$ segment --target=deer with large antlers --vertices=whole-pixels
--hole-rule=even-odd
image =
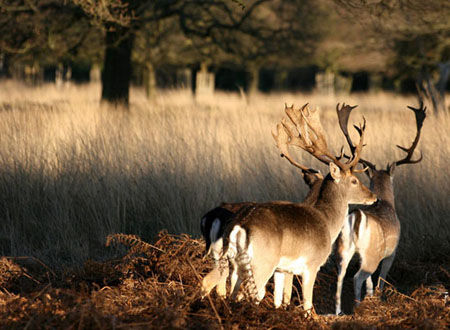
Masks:
[[[385,169],[377,169],[375,165],[368,161],[360,158],[359,162],[368,167],[367,175],[369,176],[371,189],[378,197],[377,202],[373,205],[355,210],[349,214],[337,242],[338,274],[336,297],[336,314],[341,314],[341,295],[343,282],[348,265],[356,251],[360,255],[361,263],[360,268],[354,277],[354,289],[355,299],[358,304],[361,300],[362,285],[366,280],[366,291],[368,295],[373,295],[373,283],[371,277],[381,263],[380,279],[377,285],[382,289],[388,272],[392,266],[400,236],[400,224],[395,208],[393,178],[395,168],[400,165],[417,163],[422,160],[422,155],[416,160],[411,159],[419,141],[422,126],[426,116],[426,110],[422,103],[418,109],[408,106],[415,114],[417,131],[415,138],[410,148],[398,147],[407,153],[403,159],[389,163]],[[351,150],[357,149],[352,142],[347,130],[348,119],[351,112],[356,106],[343,105],[340,109],[338,103],[337,110],[341,129],[346,137]]]
[[[317,111],[311,111],[306,104],[300,110],[285,106],[286,117],[277,126],[277,132],[274,137],[281,152],[292,164],[300,165],[290,155],[288,146],[296,146],[306,151],[329,166],[330,173],[322,180],[315,204],[311,205],[300,203],[267,203],[255,205],[236,215],[224,234],[223,258],[227,257],[236,265],[238,278],[231,297],[236,298],[240,286],[243,281],[245,291],[249,293],[251,298],[260,301],[264,296],[266,283],[274,273],[275,288],[282,287],[287,273],[301,275],[304,301],[303,308],[309,312],[312,308],[313,286],[319,269],[326,261],[331,252],[331,246],[341,230],[349,204],[371,204],[376,201],[376,195],[363,185],[354,174],[363,147],[365,124],[359,128],[360,141],[354,152],[354,157],[346,163],[342,162],[329,151]],[[281,293],[276,293],[274,299],[275,306],[280,307],[282,300]]]

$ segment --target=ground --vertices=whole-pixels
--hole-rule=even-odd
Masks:
[[[80,269],[68,269],[56,272],[35,258],[0,258],[0,328],[68,328],[91,329],[142,328],[190,328],[195,329],[238,328],[346,328],[413,328],[446,329],[450,324],[450,301],[446,294],[450,277],[448,265],[437,265],[433,263],[397,263],[393,268],[391,277],[397,285],[387,284],[384,291],[368,298],[352,313],[351,275],[347,276],[344,288],[344,316],[332,316],[334,305],[335,274],[332,261],[320,272],[314,291],[314,305],[318,315],[306,319],[300,305],[301,289],[297,281],[291,304],[287,309],[274,309],[270,286],[265,298],[258,307],[248,302],[236,303],[221,299],[214,293],[202,300],[199,294],[199,281],[211,267],[210,261],[203,258],[204,242],[185,235],[175,236],[162,232],[155,244],[149,244],[134,236],[117,234],[109,236],[107,245],[111,248],[120,250],[124,245],[128,250],[122,258],[100,262],[89,260]]]

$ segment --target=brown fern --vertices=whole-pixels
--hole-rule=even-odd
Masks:
[[[143,241],[140,237],[136,235],[116,233],[117,234],[111,234],[107,236],[106,242],[106,246],[116,245],[121,244],[125,246],[129,247],[128,255],[143,254],[149,255],[152,250],[156,250],[165,253],[165,251],[153,245]]]

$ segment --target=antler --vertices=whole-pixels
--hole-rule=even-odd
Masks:
[[[346,138],[348,144],[353,157],[352,162],[353,163],[355,159],[355,155],[357,147],[355,147],[352,141],[348,132],[348,122],[351,111],[357,107],[357,105],[353,106],[347,105],[344,102],[340,108],[338,103],[336,107],[336,111],[338,116],[339,123],[341,130]],[[375,165],[368,161],[363,159],[359,157],[359,162],[368,167],[375,169]],[[355,128],[358,132],[361,137],[362,134],[362,129],[354,125]],[[364,122],[363,127],[365,128],[366,121],[364,117],[363,118]],[[346,158],[350,158],[348,156],[344,155]],[[360,151],[358,153],[360,156]],[[361,170],[365,171],[366,169]],[[361,145],[361,139],[360,142]],[[361,147],[362,149],[362,144]]]
[[[306,144],[304,142],[299,136],[298,132],[296,132],[297,127],[293,123],[286,120],[284,117],[281,123],[277,124],[277,133],[272,131],[272,134],[281,153],[281,156],[286,158],[291,164],[301,169],[303,174],[308,173],[319,173],[317,170],[307,167],[294,160],[294,158],[290,155],[289,150],[289,145],[296,146],[302,148],[306,148]],[[304,121],[302,116],[298,116],[297,121],[301,127],[300,129],[303,133],[302,136],[306,136],[306,124]],[[289,107],[285,103],[285,110],[286,112],[290,110],[294,111],[293,106]],[[301,108],[303,109],[308,105],[306,104]]]
[[[353,109],[357,107],[357,105],[353,106],[347,105],[343,103],[341,108],[339,108],[339,102],[336,106],[336,109],[338,117],[339,124],[342,131],[344,135],[345,136],[351,152],[353,155],[356,148],[353,144],[351,139],[348,133],[348,121],[350,114]]]
[[[407,153],[406,157],[400,160],[393,163],[397,166],[404,164],[414,164],[420,162],[422,159],[422,152],[420,155],[419,159],[415,160],[411,160],[415,149],[419,141],[422,127],[424,121],[426,117],[426,106],[425,108],[422,100],[418,109],[410,106],[406,107],[413,111],[414,111],[416,121],[416,125],[417,129],[416,136],[410,148],[406,148],[398,145],[396,146]]]
[[[296,138],[295,136],[288,134],[287,124],[283,123],[284,119],[283,120],[282,123],[277,124],[277,133],[272,131],[273,138],[276,142],[277,146],[281,153],[281,156],[286,158],[291,164],[299,168],[303,171],[309,172],[307,171],[311,170],[307,167],[301,164],[296,161],[290,156],[288,148],[289,144],[299,146],[303,145],[301,140]],[[288,108],[285,103],[285,112]]]
[[[284,156],[294,165],[303,169],[304,167],[293,160],[289,154],[288,147],[290,145],[299,147],[306,151],[322,162],[328,164],[332,161],[343,170],[347,170],[351,169],[358,163],[359,157],[363,144],[363,140],[365,125],[360,128],[361,139],[359,144],[355,149],[355,157],[348,163],[343,164],[340,160],[329,152],[323,129],[321,125],[319,115],[317,111],[309,110],[306,103],[301,109],[295,110],[293,106],[289,107],[285,104],[285,112],[290,120],[283,119],[277,127],[278,134],[273,134],[279,148]]]

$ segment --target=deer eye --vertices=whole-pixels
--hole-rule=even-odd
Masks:
[[[351,184],[356,185],[357,185],[358,181],[356,178],[352,178],[351,180]]]

